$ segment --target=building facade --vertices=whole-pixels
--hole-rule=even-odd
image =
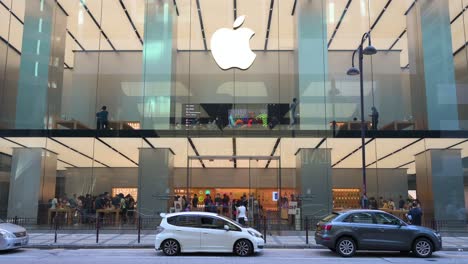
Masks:
[[[203,208],[205,196],[228,195],[231,201],[245,195],[256,201],[267,212],[280,215],[293,201],[298,201],[297,217],[324,215],[332,210],[361,207],[362,196],[394,202],[411,197],[420,201],[426,221],[466,221],[468,186],[466,179],[468,163],[468,64],[466,6],[465,0],[195,0],[36,0],[1,0],[0,8],[0,217],[24,217],[47,223],[54,198],[104,194],[133,194],[139,214],[149,216],[177,209],[174,196],[201,197],[197,207]],[[359,67],[359,44],[377,48],[375,55],[363,55],[360,76],[348,76],[349,67]],[[108,114],[100,112],[104,105]]]

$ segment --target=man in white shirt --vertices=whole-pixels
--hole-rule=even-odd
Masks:
[[[246,219],[246,208],[243,203],[238,203],[237,210],[237,217],[238,221],[241,225],[245,225]]]

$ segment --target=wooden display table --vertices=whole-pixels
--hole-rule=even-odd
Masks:
[[[411,121],[394,121],[388,124],[387,124],[380,129],[383,130],[403,130],[410,127],[414,130],[415,126],[415,123]]]
[[[67,221],[67,224],[71,224],[72,222],[72,214],[74,210],[73,210],[70,208],[50,208],[48,211],[48,223],[51,224],[53,223],[52,219],[53,221],[52,213],[55,213],[54,218],[55,216],[55,215],[64,214],[64,218],[65,216]]]
[[[359,121],[336,121],[336,129],[343,130],[361,130],[361,122]],[[371,122],[367,121],[363,122],[365,123],[366,129],[370,129]],[[333,124],[334,123],[330,122],[330,127],[333,128]]]
[[[90,129],[89,127],[77,120],[65,120],[57,119],[54,123],[53,128],[55,129],[59,129],[60,127],[64,127],[70,129],[75,129],[73,130],[80,129]]]
[[[102,215],[111,214],[115,214],[115,224],[121,223],[120,222],[120,214],[121,210],[119,209],[97,209],[96,212],[96,219],[99,219],[99,214],[104,214]]]
[[[109,129],[116,130],[130,130],[139,129],[140,127],[140,122],[138,121],[108,121],[108,123]]]

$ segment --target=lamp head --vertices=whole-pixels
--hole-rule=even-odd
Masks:
[[[370,45],[368,46],[363,50],[363,54],[366,55],[373,55],[377,53],[377,49],[374,46]]]
[[[354,67],[349,68],[347,72],[347,75],[353,76],[361,74],[360,73],[359,69],[357,69],[357,68],[353,66]]]

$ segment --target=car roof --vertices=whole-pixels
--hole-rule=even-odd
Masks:
[[[347,210],[344,210],[336,212],[336,213],[340,214],[359,213],[366,212],[370,213],[374,213],[377,212],[388,213],[386,212],[381,210],[365,209],[351,209]]]
[[[217,216],[219,215],[215,213],[205,212],[178,212],[176,213],[170,213],[166,214],[162,213],[159,215],[164,218],[165,217],[169,217],[181,215],[194,215],[211,216]]]

